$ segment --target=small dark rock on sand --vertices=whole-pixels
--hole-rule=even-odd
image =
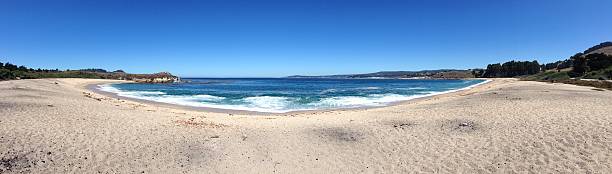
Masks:
[[[403,123],[399,124],[396,124],[392,126],[395,128],[399,128],[403,129],[411,127],[415,125],[416,124],[410,123]]]

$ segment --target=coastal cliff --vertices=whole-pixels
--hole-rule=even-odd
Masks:
[[[127,75],[126,80],[131,80],[140,83],[171,83],[180,82],[180,78],[171,74],[172,73],[166,72],[159,72],[161,73],[149,74],[135,74]]]

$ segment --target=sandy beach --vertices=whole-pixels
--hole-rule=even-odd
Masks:
[[[37,79],[5,81],[0,82],[0,173],[241,173],[612,173],[612,91],[564,84],[555,84],[509,79],[496,79],[489,83],[467,90],[404,102],[389,107],[295,113],[280,115],[250,115],[246,113],[225,113],[201,111],[124,99],[96,93],[87,88],[92,84],[120,82],[109,80],[79,79]]]

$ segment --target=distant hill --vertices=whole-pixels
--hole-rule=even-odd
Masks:
[[[299,75],[291,75],[293,76],[288,76],[285,78],[331,78],[329,79],[337,78],[335,79],[340,78],[348,78],[352,75],[327,75],[315,76]]]
[[[608,55],[612,55],[612,46],[607,46],[609,47],[605,47],[595,50],[594,50],[586,54],[593,54],[600,53]]]
[[[578,79],[591,79],[608,80],[612,79],[612,42],[604,42],[587,49],[581,53],[577,53],[566,60],[559,61],[542,65],[542,72],[531,76],[525,77],[526,80],[543,80],[547,81],[554,80],[565,80],[573,78]]]
[[[590,54],[601,53],[609,55],[612,55],[612,42],[603,42],[588,49],[583,52],[583,54],[587,55]]]
[[[287,78],[450,78],[454,79],[459,78],[473,78],[474,76],[471,70],[442,69],[440,70],[433,70],[411,71],[384,71],[372,73],[360,74],[335,75],[311,76],[304,76],[300,75],[290,76]]]
[[[23,66],[19,66],[9,63],[4,63],[0,62],[0,80],[28,79],[49,78],[83,78],[106,79],[129,80],[144,83],[168,83],[180,81],[180,78],[167,72],[163,72],[151,74],[131,74],[127,73],[122,70],[117,70],[112,72],[102,69],[95,68],[75,70],[65,70],[65,71],[57,69],[34,69]]]

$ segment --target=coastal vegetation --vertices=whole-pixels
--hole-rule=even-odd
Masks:
[[[496,63],[487,65],[486,69],[470,69],[466,70],[446,69],[434,70],[412,71],[384,71],[372,73],[360,74],[338,75],[314,76],[289,76],[289,78],[422,78],[445,79],[480,78],[520,78],[524,80],[544,81],[553,82],[565,82],[573,84],[582,84],[592,86],[606,86],[607,83],[612,83],[607,81],[598,82],[605,85],[598,85],[595,82],[577,81],[570,79],[589,79],[608,80],[612,79],[612,42],[603,42],[574,55],[567,59],[549,63],[541,64],[536,60],[528,61],[523,61],[513,60],[502,63]]]
[[[489,64],[486,70],[482,76],[487,78],[508,77],[513,77],[527,75],[532,75],[540,72],[540,64],[536,60],[532,61],[512,61],[506,62],[502,64],[499,63],[495,64]]]
[[[4,63],[0,62],[0,80],[28,79],[51,78],[79,78],[102,79],[132,80],[137,82],[152,83],[160,83],[173,82],[178,80],[178,78],[167,72],[163,72],[152,74],[132,74],[126,73],[122,70],[118,70],[111,72],[109,72],[103,69],[90,69],[70,70],[48,69],[35,69],[24,66],[19,66],[9,63],[10,62]]]
[[[576,78],[607,80],[612,79],[612,42],[605,42],[592,47],[580,53],[577,53],[567,59],[542,65],[542,69],[546,74],[539,74],[535,77],[540,77],[544,80],[552,79],[554,80]]]
[[[476,77],[496,78],[499,77],[517,77],[523,80],[539,81],[557,83],[563,83],[586,86],[592,86],[602,88],[612,89],[612,59],[612,42],[605,42],[587,49],[583,52],[577,53],[567,59],[545,64],[538,65],[537,61],[511,61],[501,64],[489,64],[480,77],[478,72],[474,73]]]
[[[564,60],[549,63],[541,64],[536,60],[528,61],[521,61],[513,60],[502,63],[496,63],[487,65],[486,69],[472,69],[464,70],[448,69],[413,71],[384,71],[372,73],[360,74],[317,76],[289,76],[289,78],[422,78],[445,79],[480,78],[520,78],[523,80],[527,80],[551,82],[557,82],[600,87],[611,89],[612,69],[612,42],[603,42],[574,55]],[[131,80],[148,83],[160,83],[177,81],[178,77],[174,76],[169,73],[143,74],[128,74],[122,70],[118,70],[110,72],[103,69],[60,70],[56,69],[36,69],[0,62],[0,80],[23,79],[50,78],[83,78],[116,79]],[[584,79],[594,79],[597,81],[589,80]]]
[[[596,53],[600,53],[605,52],[603,53],[608,52],[605,50],[611,50],[612,48],[612,42],[607,41],[609,42],[604,42],[587,49],[583,52],[583,54]]]

